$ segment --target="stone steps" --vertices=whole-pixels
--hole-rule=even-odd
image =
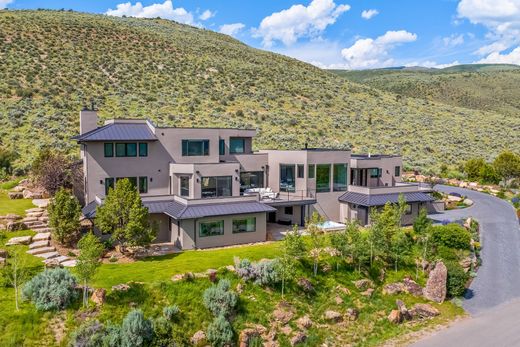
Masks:
[[[77,260],[73,259],[72,260],[68,260],[68,261],[61,262],[61,265],[65,267],[75,267],[77,264]]]
[[[24,223],[27,227],[28,228],[32,229],[33,228],[40,228],[47,227],[49,226],[45,223],[41,221],[31,221],[27,222],[24,222]]]
[[[29,212],[31,213],[27,213],[26,216],[29,217],[34,218],[34,217],[36,218],[41,217],[43,216],[43,212]]]
[[[60,256],[60,254],[59,253],[55,251],[52,251],[50,252],[35,254],[37,257],[40,257],[44,259],[49,259],[54,258]]]
[[[36,217],[26,217],[21,220],[25,223],[36,222],[40,220]]]
[[[38,233],[48,233],[53,231],[53,229],[49,227],[35,227],[37,228],[32,228],[30,229]]]
[[[49,246],[49,240],[45,240],[37,241],[34,242],[34,239],[33,241],[30,245],[29,243],[29,248],[30,250],[33,249],[47,247]]]
[[[51,236],[51,233],[49,232],[47,233],[39,233],[34,236],[33,235],[32,241],[39,241],[50,240]]]
[[[42,212],[46,211],[45,210],[41,208],[35,207],[36,208],[31,208],[24,211],[27,213]]]
[[[64,263],[63,262],[71,260],[70,258],[66,256],[61,256],[60,254],[60,256],[53,258],[47,259],[42,262],[46,265],[56,262],[60,263]]]
[[[30,244],[32,239],[32,236],[22,236],[20,237],[14,237],[10,239],[9,240],[6,244],[6,246],[17,245],[22,245],[20,244],[26,245]]]
[[[51,246],[47,246],[49,247],[44,247],[32,249],[27,251],[27,253],[32,255],[39,256],[40,254],[44,254],[48,253],[53,252],[55,251],[55,247]]]

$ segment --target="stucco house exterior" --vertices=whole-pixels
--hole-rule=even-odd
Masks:
[[[193,128],[157,127],[147,120],[131,119],[113,119],[98,127],[97,111],[83,110],[80,114],[80,134],[73,138],[79,143],[84,168],[85,206],[82,211],[87,218],[94,219],[96,208],[102,203],[109,189],[114,187],[118,179],[129,178],[140,192],[144,205],[148,207],[151,219],[158,222],[159,230],[155,243],[172,243],[182,249],[203,248],[266,241],[268,224],[301,225],[315,210],[327,220],[338,222],[357,219],[363,224],[369,224],[368,210],[397,199],[399,193],[403,193],[409,204],[410,215],[405,216],[405,224],[412,221],[419,208],[433,199],[416,185],[405,185],[401,181],[402,160],[397,156],[370,156],[354,155],[348,150],[306,148],[299,150],[264,150],[252,152],[255,129]]]

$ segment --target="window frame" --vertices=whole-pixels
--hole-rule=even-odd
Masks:
[[[182,197],[189,197],[190,195],[190,176],[180,176],[179,179],[179,195]],[[187,195],[183,194],[183,190],[186,190],[185,186],[183,189],[183,181],[184,179],[186,183],[187,181]]]
[[[400,177],[401,175],[401,166],[395,166],[394,169],[394,176],[396,177]]]
[[[316,192],[319,193],[331,192],[331,168],[332,164],[317,164],[316,167]],[[327,188],[324,187],[320,188],[318,187],[319,181],[319,170],[321,166],[321,168],[328,167],[327,186]]]
[[[219,139],[219,154],[220,156],[224,156],[225,154],[225,140],[223,139]]]
[[[348,164],[346,163],[334,163],[333,166],[332,174],[333,178],[332,180],[333,186],[333,191],[336,192],[347,191],[348,183]],[[345,169],[345,175],[344,186],[338,187],[336,186],[342,182],[337,182],[336,177],[336,167],[340,167],[338,166],[343,166]]]
[[[200,238],[218,236],[223,236],[225,233],[225,223],[223,219],[221,220],[201,221],[199,221],[198,229],[198,235]],[[219,228],[221,228],[221,232],[217,234],[209,234],[203,235],[202,232],[202,226],[205,225],[210,225],[212,224],[219,224]]]
[[[297,170],[296,168],[297,174],[297,178],[305,178],[305,165],[303,164],[297,164]]]
[[[105,196],[107,196],[111,187],[113,190],[115,187],[115,178],[111,177],[106,177],[104,181],[105,189]]]
[[[246,189],[259,188],[264,188],[265,186],[265,182],[264,171],[242,171],[241,170],[239,179],[240,181],[240,192],[243,193]],[[251,183],[251,179],[249,178],[254,176],[256,181],[260,181],[260,185],[259,183],[258,186],[253,186]],[[246,178],[245,175],[248,175],[249,182],[246,186],[244,178]]]
[[[115,153],[116,157],[126,157],[126,143],[118,142],[120,143],[115,143],[115,147],[116,149]],[[123,151],[121,155],[119,153],[119,148],[121,148],[121,146]]]
[[[257,228],[256,217],[245,217],[243,218],[233,219],[232,222],[232,234],[237,234],[255,232],[257,231]],[[246,230],[235,230],[235,228],[238,222],[242,222],[245,221],[246,226]],[[249,226],[249,225],[253,225],[253,230],[247,230]],[[252,223],[251,224],[248,222],[252,221]],[[237,225],[237,229],[240,227],[238,226]]]
[[[201,177],[201,198],[210,198],[229,197],[233,195],[233,176],[203,176],[205,177]],[[214,179],[215,181],[215,195],[210,195],[204,196],[204,192],[203,192],[205,188],[203,188],[204,180],[211,180]],[[223,181],[221,180],[226,179],[227,183],[229,183],[229,195],[219,195],[219,181]],[[206,192],[207,191],[212,188],[206,188]]]
[[[370,171],[370,178],[378,178],[382,177],[382,168],[371,168]],[[376,170],[378,171],[375,171]]]
[[[316,175],[316,164],[308,164],[308,179],[315,179]]]
[[[229,153],[232,154],[244,154],[246,151],[245,138],[239,137],[230,137],[229,140]],[[240,141],[242,145],[242,150],[240,151],[235,150],[233,144],[236,141]]]
[[[104,157],[114,157],[114,143],[112,142],[108,142],[110,143],[104,143]],[[109,154],[107,156],[107,148],[110,148]]]
[[[144,142],[139,142],[138,145],[138,151],[139,157],[147,157],[148,155],[148,143]],[[144,148],[144,152],[143,150]]]
[[[148,193],[148,176],[139,176],[138,179],[138,190],[140,194],[144,194]],[[144,183],[144,184],[141,183],[145,182]]]
[[[125,143],[125,151],[126,157],[137,157],[138,151],[138,147],[137,143],[131,142],[127,142],[129,143]],[[130,145],[131,147],[132,145],[136,147],[135,148],[134,155],[129,155],[130,150],[129,149]]]
[[[281,163],[279,166],[279,188],[280,192],[295,192],[296,190],[296,164],[285,164]],[[292,168],[293,178],[292,176],[293,182],[293,186],[291,187],[282,187],[282,172],[288,173],[287,172],[287,168]],[[282,167],[285,167],[285,170],[283,170],[282,171]],[[286,179],[283,181],[287,181],[287,175],[286,175]]]
[[[210,139],[182,139],[181,142],[181,155],[184,157],[192,157],[209,156],[210,143]],[[201,142],[202,144],[202,154],[190,154],[190,143],[195,143],[197,142]]]

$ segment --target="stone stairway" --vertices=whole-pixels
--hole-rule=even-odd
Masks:
[[[48,224],[48,213],[46,209],[38,207],[26,210],[26,216],[23,220],[23,223],[30,229],[38,233],[48,233],[52,231]]]

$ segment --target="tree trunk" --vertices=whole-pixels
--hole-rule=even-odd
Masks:
[[[14,283],[15,299],[15,303],[16,311],[19,311],[19,307],[18,294],[18,287],[16,282]]]
[[[283,300],[284,297],[284,290],[285,280],[285,276],[283,276],[282,279],[282,292],[281,294]]]

